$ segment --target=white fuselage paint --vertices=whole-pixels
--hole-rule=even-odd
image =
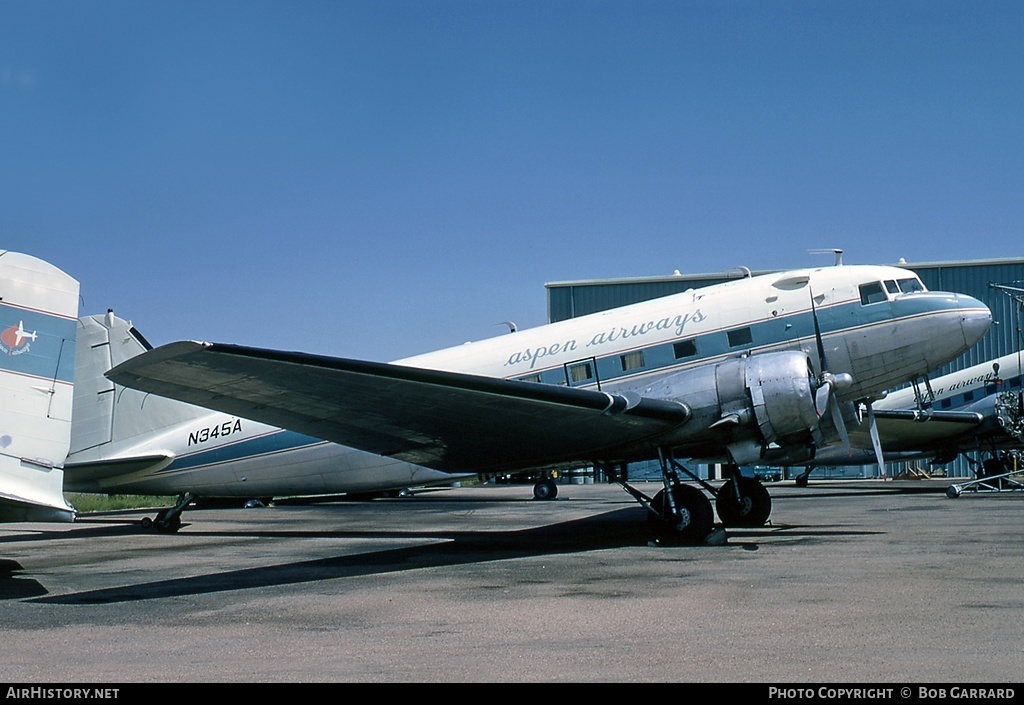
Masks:
[[[741,354],[802,349],[816,361],[818,343],[813,330],[812,303],[820,325],[828,371],[850,373],[854,383],[842,393],[848,399],[869,397],[943,365],[973,344],[988,325],[989,310],[972,298],[940,293],[893,293],[877,304],[861,305],[859,285],[917,277],[899,268],[847,266],[807,270],[743,279],[400,360],[396,364],[512,379],[527,379],[615,391],[628,390],[657,395],[658,381],[677,372]],[[129,474],[81,473],[79,482],[93,491],[171,494],[186,491],[219,496],[299,495],[367,491],[440,483],[455,476],[198,408],[117,387],[112,409],[92,416],[101,420],[92,429],[82,428],[90,442],[79,445],[69,462],[83,463],[162,454],[167,459]],[[130,433],[105,437],[104,413],[113,418],[154,419],[153,425],[132,428]],[[574,363],[591,362],[597,372],[615,370],[577,384],[568,376]],[[660,362],[631,369],[623,356],[644,351]],[[693,341],[700,352],[667,358],[667,349]],[[730,346],[729,332],[750,328],[751,340]],[[111,356],[106,369],[142,351],[141,347]],[[187,406],[187,418],[171,419]],[[112,346],[124,336],[110,335]],[[145,405],[169,406],[147,410]]]

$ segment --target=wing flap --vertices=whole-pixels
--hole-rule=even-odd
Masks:
[[[615,457],[619,451],[678,427],[689,418],[689,408],[677,402],[396,365],[238,346],[185,341],[163,346],[120,364],[106,375],[116,383],[447,472],[497,472],[527,469],[576,460],[596,461]]]

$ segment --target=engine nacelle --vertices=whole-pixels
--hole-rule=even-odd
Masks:
[[[755,417],[765,443],[777,443],[789,436],[803,433],[818,424],[819,418],[815,405],[816,378],[805,353],[792,351],[754,355],[743,360],[746,389],[752,403]]]
[[[815,407],[815,394],[818,384],[807,353],[795,350],[764,353],[726,359],[717,365],[699,367],[681,372],[645,390],[645,395],[676,399],[691,408],[693,415],[680,440],[682,446],[692,445],[697,448],[706,443],[709,448],[726,446],[730,462],[745,464],[758,462],[769,445],[814,447],[812,429],[817,430],[820,419]]]

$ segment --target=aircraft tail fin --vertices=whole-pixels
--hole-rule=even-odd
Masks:
[[[63,466],[70,446],[79,290],[79,282],[52,265],[27,255],[0,250],[0,521],[73,521],[74,510],[63,497]]]
[[[131,468],[131,460],[153,465],[163,456],[153,448],[159,448],[160,432],[211,413],[202,408],[115,385],[103,375],[114,366],[153,347],[130,323],[110,312],[80,318],[75,369],[74,414],[66,487],[79,491],[103,491],[101,486],[92,484],[101,470],[117,475],[117,468]]]

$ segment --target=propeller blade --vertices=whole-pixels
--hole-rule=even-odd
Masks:
[[[823,342],[815,304],[813,290],[809,289],[811,310],[818,356],[819,356],[819,368],[823,376],[828,369]]]
[[[869,431],[872,443],[876,456],[877,462],[881,471],[882,479],[886,479],[887,475],[885,463],[878,432],[876,420],[873,412],[872,405],[868,404],[867,408],[869,425]]]
[[[821,418],[825,413],[829,404],[829,400],[832,395],[831,385],[827,384],[822,384],[815,392],[815,407],[818,417]]]
[[[848,453],[852,453],[852,449],[848,433],[839,403],[836,402],[832,404],[832,419],[845,448],[847,449]]]

